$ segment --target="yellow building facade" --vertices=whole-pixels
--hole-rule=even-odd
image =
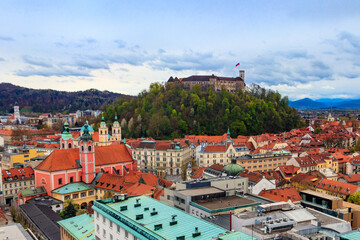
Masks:
[[[27,149],[22,148],[20,149],[10,149],[4,152],[1,164],[2,169],[4,170],[16,167],[16,165],[23,165],[23,167],[29,166],[30,160],[37,157],[41,156],[45,156],[45,152],[38,152],[37,149]]]
[[[84,209],[88,206],[90,202],[92,202],[96,199],[95,190],[86,184],[82,182],[77,182],[75,183],[70,183],[58,188],[51,191],[51,196],[55,198],[64,202],[65,201],[69,199],[73,200],[74,205],[75,204],[79,204],[80,208]]]

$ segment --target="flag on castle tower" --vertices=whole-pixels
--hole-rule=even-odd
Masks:
[[[234,66],[236,67],[240,66],[240,63],[238,63]]]

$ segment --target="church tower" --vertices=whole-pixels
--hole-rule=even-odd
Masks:
[[[112,139],[115,141],[121,141],[121,127],[118,121],[117,116],[116,114],[115,116],[115,120],[113,124],[112,131]]]
[[[99,146],[104,146],[108,145],[108,126],[107,128],[106,124],[104,120],[104,118],[102,115],[102,118],[99,129],[98,132],[99,130]]]
[[[60,149],[66,149],[73,148],[73,139],[72,135],[69,130],[69,125],[67,121],[65,121],[64,126],[64,130],[61,136],[60,143]]]
[[[15,102],[14,107],[14,119],[16,124],[21,124],[21,120],[20,116],[19,107],[17,103],[18,102]]]
[[[84,132],[80,139],[80,164],[82,168],[82,181],[86,183],[91,183],[95,177],[95,154],[94,143],[90,134],[89,133],[88,126],[86,123],[84,126]]]

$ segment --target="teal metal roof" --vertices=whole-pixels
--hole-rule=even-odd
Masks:
[[[77,240],[84,239],[93,240],[95,239],[95,235],[94,231],[95,229],[93,216],[89,216],[88,214],[83,214],[77,216],[59,221],[58,224],[63,228]]]
[[[231,234],[227,234],[219,237],[218,239],[221,240],[256,240],[258,239],[242,232],[232,232]]]
[[[94,129],[90,126],[92,125],[88,125],[88,131],[90,132],[94,132]],[[84,126],[82,126],[80,131],[83,132],[84,132],[85,128],[85,124]]]
[[[65,194],[82,191],[89,190],[92,188],[88,186],[88,185],[82,182],[78,182],[74,183],[70,183],[56,189],[52,190],[53,193],[64,194]]]
[[[339,235],[340,239],[341,240],[359,240],[360,238],[360,232],[359,230],[356,230],[352,231],[352,232]]]
[[[165,204],[147,196],[141,195],[143,196],[133,197],[121,202],[113,202],[110,200],[105,200],[95,201],[93,209],[105,215],[111,220],[127,230],[136,237],[140,239],[158,239],[156,240],[171,239],[175,240],[179,237],[184,236],[186,240],[192,239],[201,240],[199,239],[208,240],[217,237],[221,234],[225,234],[227,230],[204,220],[193,216],[183,211]],[[232,238],[230,236],[225,240],[234,239],[240,239],[238,234]],[[196,237],[196,226],[200,235]],[[128,209],[121,211],[121,209],[126,207]],[[176,224],[172,224],[170,223],[176,220]],[[155,214],[151,214],[154,212],[158,212]],[[248,236],[247,234],[243,234],[244,236]]]

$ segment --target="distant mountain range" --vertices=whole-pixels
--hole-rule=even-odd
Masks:
[[[22,111],[45,113],[52,112],[52,113],[61,112],[74,112],[77,110],[83,110],[90,109],[95,110],[103,108],[105,109],[109,104],[114,102],[117,98],[131,98],[131,96],[107,91],[101,91],[94,89],[73,92],[59,91],[48,89],[34,89],[17,86],[10,83],[0,83],[0,112],[12,112],[14,104],[16,101]]]
[[[289,101],[289,105],[297,109],[328,109],[332,106],[333,108],[342,109],[360,109],[360,99],[330,99],[326,98],[323,99],[313,100],[309,98],[305,98],[295,101]]]

